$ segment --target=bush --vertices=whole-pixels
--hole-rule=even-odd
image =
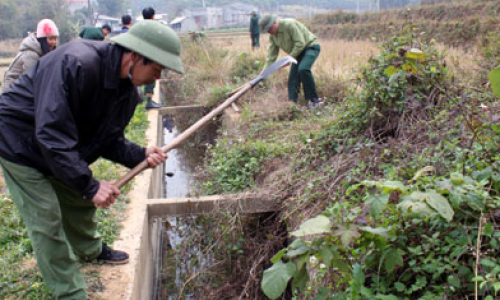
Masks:
[[[242,141],[232,144],[227,139],[217,140],[216,146],[210,149],[210,159],[206,169],[209,179],[203,184],[203,188],[207,194],[214,194],[232,192],[237,192],[254,185],[256,176],[265,162],[281,154],[281,148],[277,144],[260,141]]]

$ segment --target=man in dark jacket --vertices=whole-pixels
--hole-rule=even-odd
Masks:
[[[158,146],[145,149],[125,139],[124,130],[132,117],[139,99],[135,86],[149,84],[159,77],[164,67],[183,74],[183,67],[180,58],[180,40],[172,29],[152,21],[144,21],[131,28],[131,30],[112,39],[116,44],[75,40],[62,46],[46,55],[15,82],[8,91],[0,96],[0,161],[8,188],[24,222],[28,227],[38,266],[45,281],[57,299],[87,300],[87,290],[83,277],[78,268],[77,256],[88,260],[97,258],[107,263],[119,264],[128,262],[128,254],[110,248],[101,241],[94,218],[96,208],[107,208],[114,203],[120,192],[111,182],[95,179],[89,165],[101,156],[131,168],[146,159],[151,167],[157,166],[167,158]]]
[[[260,47],[260,43],[259,41],[260,35],[259,18],[256,11],[252,11],[251,14],[250,27],[249,29],[251,38],[252,46],[252,50],[253,50]]]
[[[122,28],[120,32],[120,33],[124,33],[128,31],[132,25],[132,17],[129,15],[123,15],[121,18]]]
[[[80,38],[94,40],[103,41],[108,34],[112,31],[112,30],[110,26],[111,25],[105,24],[100,27],[87,27],[80,31],[79,36]]]

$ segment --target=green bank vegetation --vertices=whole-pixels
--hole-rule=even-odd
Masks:
[[[270,218],[275,225],[263,229],[259,245],[255,245],[255,238],[245,230],[245,216],[216,216],[215,221],[222,229],[232,225],[240,229],[231,232],[218,244],[226,255],[223,260],[231,261],[225,268],[236,268],[247,279],[224,278],[225,287],[232,284],[238,295],[276,299],[390,299],[495,299],[500,289],[500,236],[497,231],[500,186],[498,100],[485,83],[486,76],[498,63],[499,35],[490,34],[481,45],[476,70],[467,70],[467,74],[452,73],[443,54],[409,27],[381,44],[380,54],[371,58],[358,72],[357,79],[351,83],[321,82],[320,86],[342,86],[341,92],[329,96],[328,105],[320,110],[309,111],[299,106],[291,106],[263,117],[252,110],[251,101],[244,105],[242,123],[234,129],[225,129],[207,159],[205,191],[213,193],[252,191],[280,202],[282,210]],[[257,91],[259,96],[269,100],[281,95],[273,94],[276,81],[271,80]],[[287,228],[293,238],[288,242],[279,226]],[[234,248],[244,253],[244,258],[228,255]],[[496,90],[498,76],[492,73],[492,86]],[[227,299],[219,289],[218,299]],[[469,78],[467,86],[460,79]]]

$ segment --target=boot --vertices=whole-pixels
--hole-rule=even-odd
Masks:
[[[152,101],[152,99],[148,97],[147,100],[147,104],[146,102],[145,109],[147,110],[152,109],[156,109],[162,107],[163,107],[163,105],[159,103]]]

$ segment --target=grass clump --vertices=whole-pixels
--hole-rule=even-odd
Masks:
[[[256,177],[264,163],[282,154],[283,150],[278,144],[265,142],[260,140],[248,141],[230,142],[226,139],[219,139],[214,147],[209,149],[210,160],[206,167],[207,175],[209,179],[202,184],[206,194],[218,194],[241,191],[249,187],[254,185]]]

